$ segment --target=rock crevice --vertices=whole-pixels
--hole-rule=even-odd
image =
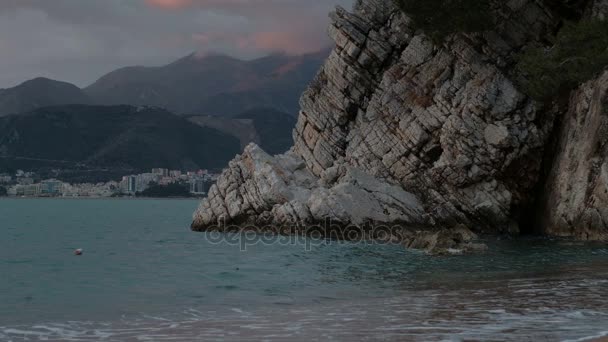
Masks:
[[[571,95],[569,108],[562,120],[562,126],[558,133],[558,144],[549,176],[543,191],[542,223],[543,231],[552,235],[574,237],[585,240],[608,240],[608,70],[597,78],[586,83]]]

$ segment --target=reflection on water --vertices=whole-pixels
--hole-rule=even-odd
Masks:
[[[0,341],[40,340],[105,341],[286,340],[365,340],[430,341],[493,340],[532,341],[581,340],[587,337],[608,335],[608,247],[544,240],[487,240],[491,250],[487,254],[459,257],[430,257],[395,246],[375,246],[340,243],[318,245],[308,252],[301,246],[256,245],[241,253],[238,247],[207,244],[203,235],[187,231],[188,216],[196,206],[196,202],[182,201],[0,201],[0,217],[7,218],[0,226],[0,328]],[[71,253],[74,246],[86,248],[85,256],[76,259]],[[18,215],[37,205],[36,215]]]

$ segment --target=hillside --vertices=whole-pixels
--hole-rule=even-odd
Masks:
[[[97,104],[116,105],[120,104],[158,106],[179,114],[196,115],[233,116],[255,107],[269,107],[296,115],[299,108],[298,103],[299,96],[313,78],[329,51],[323,51],[318,53],[296,56],[277,54],[249,61],[245,61],[222,55],[197,56],[193,54],[165,66],[157,67],[127,67],[108,73],[84,90]]]
[[[287,113],[281,112],[271,108],[253,108],[234,117],[200,116],[187,116],[188,120],[200,126],[215,129],[229,135],[234,136],[239,139],[242,148],[246,147],[249,143],[254,143],[258,144],[271,154],[276,154],[285,152],[292,146],[293,142],[292,133],[296,123],[296,119]]]
[[[43,107],[70,104],[89,104],[91,101],[83,91],[74,85],[69,83],[52,80],[45,78],[37,78],[25,82],[15,87],[0,90],[0,116],[15,114]]]
[[[254,125],[253,120],[249,119],[228,118],[224,117],[210,116],[199,115],[195,116],[188,116],[184,118],[202,127],[206,127],[217,130],[226,134],[236,137],[239,141],[242,149],[251,142],[260,143],[260,139]]]
[[[254,108],[238,115],[235,119],[247,119],[252,121],[260,141],[259,142],[260,146],[267,152],[271,154],[277,154],[285,152],[293,145],[293,140],[292,133],[296,123],[296,119],[288,114],[283,112],[278,111],[271,108]]]
[[[139,108],[128,106],[101,106],[69,105],[44,108],[22,114],[0,118],[0,170],[15,167],[30,170],[47,167],[68,168],[78,167],[145,170],[155,167],[162,167],[180,169],[220,168],[225,166],[231,156],[241,150],[237,139],[209,128],[200,127],[162,109],[152,108]]]

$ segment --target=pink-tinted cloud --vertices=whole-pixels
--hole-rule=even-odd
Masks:
[[[292,54],[299,54],[315,52],[328,45],[328,41],[322,35],[309,32],[302,32],[286,30],[284,31],[267,31],[246,33],[238,32],[214,32],[200,33],[192,35],[192,39],[198,44],[200,54],[204,54],[209,51],[212,51],[214,46],[221,45],[231,45],[239,52],[245,53],[249,51],[260,53],[285,52]]]
[[[130,65],[162,65],[195,51],[205,53],[222,53],[245,59],[258,57],[273,52],[285,52],[293,54],[312,52],[327,46],[330,42],[327,36],[328,12],[337,4],[350,8],[354,0],[108,0],[0,0],[0,32],[10,32],[0,36],[2,55],[0,62],[0,87],[12,86],[28,78],[42,75],[86,85],[108,71]]]
[[[293,6],[293,4],[299,2],[292,0],[144,0],[149,6],[156,7],[163,9],[181,9],[195,7],[206,9],[233,9],[262,6],[263,7],[270,5],[278,7],[289,5]]]
[[[254,47],[260,50],[271,51],[286,51],[291,53],[298,54],[315,51],[319,49],[321,45],[327,43],[319,37],[312,37],[306,32],[275,31],[273,32],[256,32],[251,38],[251,42]]]
[[[178,9],[187,7],[193,4],[193,0],[145,0],[145,1],[149,6],[156,7],[164,9]]]
[[[349,6],[354,0],[191,0],[185,7],[184,13],[198,10],[215,12],[244,19],[243,25],[237,30],[226,30],[218,31],[211,29],[199,34],[201,39],[197,40],[198,47],[202,52],[213,50],[214,43],[219,43],[240,55],[262,54],[272,52],[284,52],[292,54],[299,54],[317,51],[331,44],[326,33],[328,22],[327,13],[337,5]]]

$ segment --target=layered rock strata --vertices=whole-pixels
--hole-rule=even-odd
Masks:
[[[479,34],[456,34],[439,47],[422,32],[416,31],[411,20],[390,0],[358,0],[352,14],[339,7],[331,16],[330,35],[337,45],[301,100],[301,110],[294,134],[294,147],[284,155],[270,156],[255,145],[250,145],[232,161],[195,214],[192,227],[196,230],[220,229],[226,225],[308,226],[329,221],[344,226],[372,227],[385,224],[398,225],[409,231],[427,231],[432,235],[444,228],[468,226],[478,232],[518,232],[519,211],[533,201],[545,144],[553,126],[553,117],[538,110],[535,102],[518,90],[510,78],[514,56],[526,44],[539,40],[557,28],[559,19],[537,1],[496,2],[494,8],[495,31]],[[416,239],[409,234],[408,245]]]
[[[562,126],[558,134],[558,144],[548,180],[545,185],[541,226],[544,232],[551,235],[574,237],[585,240],[599,240],[608,241],[608,71],[597,78],[586,83],[571,95],[569,109],[562,119]]]

